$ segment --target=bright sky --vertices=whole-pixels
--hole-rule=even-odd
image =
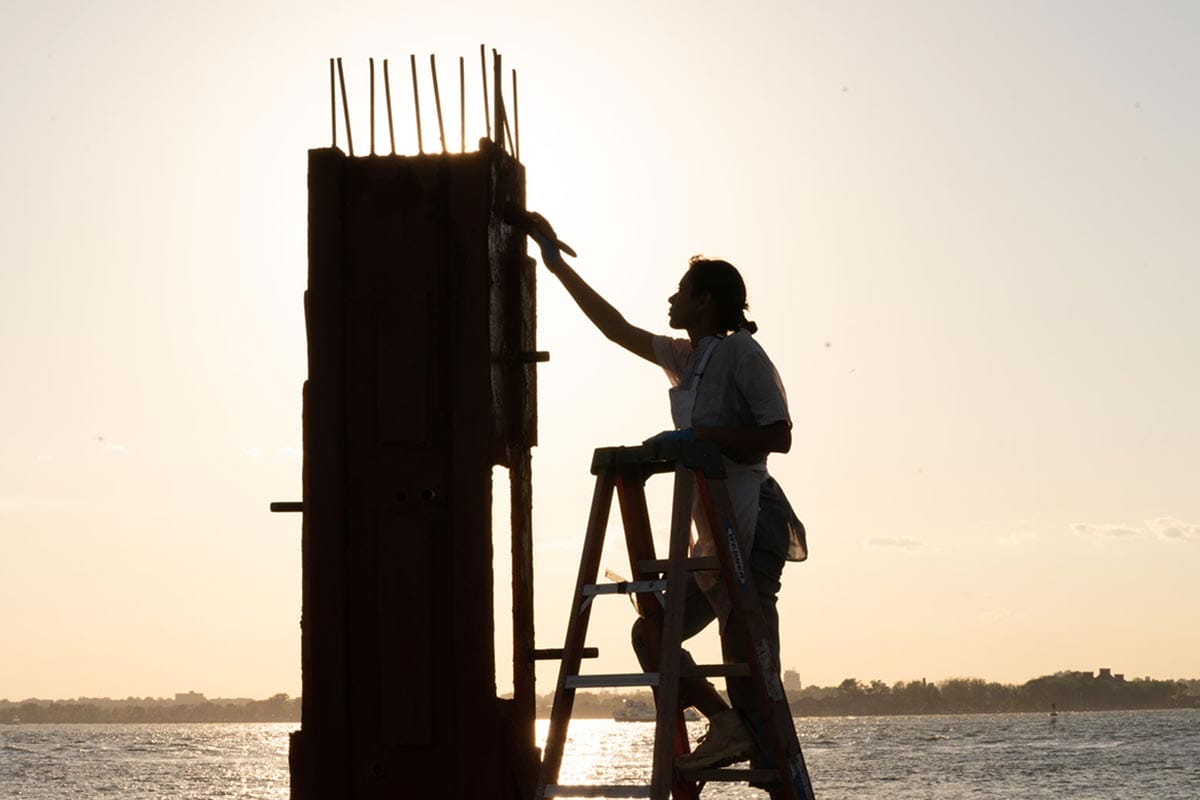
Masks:
[[[302,300],[306,271],[306,149],[329,145],[327,57],[346,58],[357,149],[366,151],[367,57],[438,56],[457,98],[456,56],[468,56],[468,140],[482,136],[476,53],[484,41],[519,70],[521,141],[530,201],[580,253],[577,268],[637,324],[666,332],[666,302],[691,254],[719,255],[742,267],[761,340],[786,381],[795,424],[793,452],[770,463],[810,530],[811,560],[785,570],[782,659],[806,684],[971,676],[1014,683],[1057,670],[1108,667],[1131,676],[1200,677],[1196,576],[1200,571],[1200,81],[1200,6],[1189,2],[642,3],[430,4],[274,2],[5,3],[1,9],[0,302],[0,698],[159,695],[194,689],[215,697],[299,693],[300,519],[267,513],[268,501],[300,498],[300,387],[306,372]],[[538,646],[560,647],[591,492],[591,448],[633,442],[669,425],[664,376],[597,335],[543,270],[539,305],[541,435],[534,459]],[[599,671],[630,669],[628,604],[610,599],[592,616]],[[400,150],[416,151],[404,69],[395,97]],[[425,77],[426,148],[437,132]],[[705,634],[698,657],[716,658],[715,634]],[[447,100],[447,125],[457,138],[457,104]],[[615,546],[603,566],[628,569]],[[668,519],[663,485],[654,521]],[[500,688],[512,685],[502,650]]]

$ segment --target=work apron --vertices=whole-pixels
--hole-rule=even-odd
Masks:
[[[726,474],[726,485],[736,522],[737,541],[741,549],[743,559],[748,559],[753,543],[758,517],[761,486],[768,476],[765,465],[761,463],[751,465],[741,464],[723,457]],[[694,428],[694,414],[699,384],[715,350],[725,337],[713,336],[697,359],[695,367],[680,385],[669,390],[672,421],[678,430]],[[698,491],[694,491],[692,515],[697,535],[691,546],[691,557],[716,556],[713,534],[704,515]],[[694,573],[698,586],[705,592],[723,628],[730,606],[715,572],[702,571]]]

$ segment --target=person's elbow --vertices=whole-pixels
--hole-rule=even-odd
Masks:
[[[792,444],[792,438],[790,424],[786,421],[779,421],[770,426],[771,436],[771,443],[770,451],[785,454],[789,452]]]

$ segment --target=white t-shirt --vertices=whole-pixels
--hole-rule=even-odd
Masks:
[[[693,418],[693,427],[760,427],[783,421],[791,423],[784,386],[777,371],[765,352],[748,331],[741,330],[722,339],[713,351],[699,384]],[[694,349],[689,339],[655,336],[652,341],[653,352],[657,362],[664,370],[673,387],[677,387],[686,378],[690,381],[696,362],[711,338],[706,336]]]
[[[742,330],[722,339],[715,347],[696,387],[696,399],[692,420],[692,427],[760,427],[784,421],[791,425],[784,386],[774,365],[748,331]],[[761,484],[769,478],[766,466],[766,454],[744,453],[725,457],[726,483],[738,528],[738,541],[746,555],[751,550],[757,525]],[[689,340],[656,335],[651,342],[654,356],[674,387],[693,379],[698,360],[711,340],[708,336],[694,347]],[[692,507],[698,537],[692,549],[693,556],[713,555],[713,545],[697,496]],[[709,593],[720,618],[724,620],[728,604]],[[715,579],[697,573],[697,580],[706,591],[713,590]]]

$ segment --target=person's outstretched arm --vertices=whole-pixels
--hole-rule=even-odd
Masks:
[[[657,363],[652,348],[653,334],[629,323],[622,314],[585,282],[564,260],[555,246],[541,246],[543,259],[549,271],[557,277],[586,316],[607,338],[631,352],[653,363]]]

